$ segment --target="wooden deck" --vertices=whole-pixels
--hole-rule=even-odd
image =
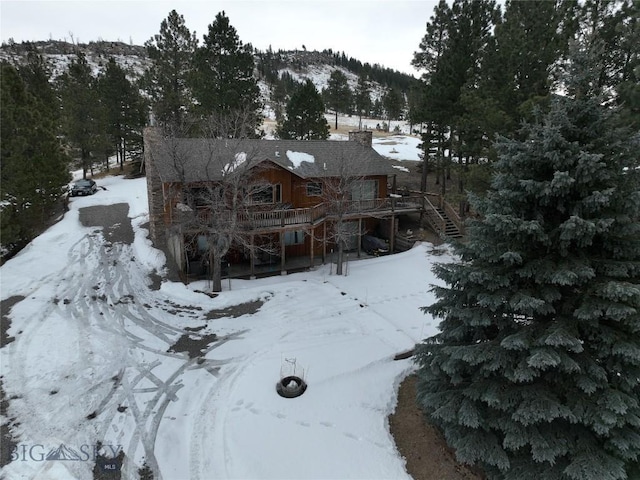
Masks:
[[[340,204],[330,204],[324,203],[308,208],[285,208],[263,211],[254,211],[241,214],[239,220],[247,230],[252,230],[259,232],[282,229],[284,227],[299,227],[314,226],[342,214],[345,219],[355,219],[365,217],[377,217],[382,218],[398,214],[418,212],[425,208],[425,197],[413,196],[411,197],[397,197],[379,198],[370,200],[346,201]],[[199,222],[206,223],[210,217],[210,212],[203,208],[198,210]]]

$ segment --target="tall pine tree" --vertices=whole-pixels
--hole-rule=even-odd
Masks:
[[[285,117],[282,122],[277,125],[277,135],[283,139],[314,140],[324,140],[328,138],[329,134],[329,126],[324,115],[324,105],[320,94],[311,80],[307,79],[305,83],[299,87],[292,95],[287,104],[286,108]]]
[[[348,113],[351,107],[352,101],[352,93],[348,84],[348,80],[345,74],[341,71],[336,69],[331,73],[326,90],[324,90],[325,103],[328,108],[334,110],[335,114],[335,129],[338,130],[338,113]]]
[[[555,71],[560,59],[566,54],[569,40],[575,32],[575,8],[577,3],[570,0],[543,0],[517,1],[507,0],[503,20],[495,27],[495,36],[488,49],[480,83],[483,97],[493,99],[505,114],[505,123],[501,133],[505,135],[512,135],[519,127],[521,120],[531,114],[533,105],[547,100],[555,79]]]
[[[598,86],[593,58],[581,51],[572,54],[570,71],[564,78],[568,96],[554,98],[547,113],[535,123],[525,124],[517,140],[502,139],[496,147],[499,155],[492,186],[486,197],[473,202],[481,218],[468,224],[468,244],[457,246],[460,262],[436,266],[436,273],[448,286],[435,288],[438,300],[424,311],[442,319],[440,333],[424,341],[418,350],[419,403],[442,430],[461,461],[482,465],[490,478],[515,479],[617,480],[639,478],[640,444],[640,176],[637,157],[640,140],[639,132],[620,129],[616,111],[606,109]]]
[[[120,166],[121,171],[128,152],[141,152],[142,136],[142,129],[146,121],[146,106],[137,88],[129,81],[124,70],[118,65],[114,59],[110,58],[103,74],[99,76],[97,85],[100,100],[104,108],[106,127],[106,133],[109,138],[110,146],[116,151]]]
[[[414,54],[413,65],[425,71],[422,77],[424,84],[420,106],[422,111],[414,109],[412,113],[412,121],[427,122],[430,126],[423,135],[424,164],[422,172],[427,172],[427,161],[435,164],[438,172],[437,183],[441,184],[442,193],[446,193],[446,182],[450,168],[452,155],[463,159],[465,143],[474,141],[478,134],[463,126],[463,115],[468,114],[469,96],[463,97],[471,87],[475,88],[488,44],[490,43],[492,28],[498,17],[498,11],[494,0],[456,0],[450,7],[443,0],[436,8],[427,26],[427,31],[420,45],[420,50]],[[421,188],[426,188],[426,178],[423,177]]]
[[[261,119],[258,113],[260,105],[258,85],[253,73],[255,68],[252,48],[250,44],[243,44],[224,11],[217,14],[213,23],[209,25],[208,32],[203,38],[203,45],[196,51],[192,81],[194,98],[197,100],[199,112],[204,118],[214,116],[214,122],[223,131],[217,132],[217,136],[232,137],[255,136]]]
[[[372,107],[371,92],[371,86],[367,75],[364,72],[359,75],[354,97],[354,105],[359,118],[359,129],[362,129],[362,119],[363,115],[369,115]]]
[[[83,178],[86,178],[88,171],[93,169],[94,160],[103,149],[104,137],[104,112],[98,98],[96,81],[84,54],[79,51],[72,60],[66,71],[59,79],[62,109],[62,120],[63,130],[67,141],[75,149],[80,160],[83,172]]]
[[[186,26],[183,16],[172,10],[166,19],[161,22],[160,32],[145,43],[148,56],[152,63],[143,76],[142,83],[151,98],[153,112],[157,121],[163,124],[182,125],[186,115],[192,108],[192,96],[188,83],[188,78],[193,67],[192,63],[197,45],[197,39]]]
[[[388,88],[382,99],[387,119],[387,132],[390,128],[390,124],[392,120],[398,120],[401,116],[405,108],[406,102],[403,93],[396,88]]]

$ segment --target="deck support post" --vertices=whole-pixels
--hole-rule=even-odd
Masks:
[[[314,227],[311,227],[310,232],[310,268],[313,268],[314,266]]]
[[[324,265],[326,262],[326,251],[327,235],[327,231],[326,222],[327,221],[323,222],[323,242],[322,261]]]
[[[252,234],[250,237],[250,279],[254,279],[256,278],[255,273],[255,253],[254,242],[255,236]]]
[[[391,202],[391,213],[392,211],[390,226],[390,236],[389,234],[390,242],[389,249],[390,253],[394,254],[395,242],[395,209],[396,197],[392,197]]]
[[[281,275],[286,275],[287,273],[285,266],[286,262],[285,253],[285,236],[284,231],[281,230],[279,233],[280,244],[281,248]]]
[[[361,259],[361,254],[362,234],[362,219],[361,216],[358,220],[358,236],[357,253],[357,257]],[[394,178],[395,180],[395,175]]]

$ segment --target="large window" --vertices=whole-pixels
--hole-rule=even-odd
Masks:
[[[359,180],[354,182],[351,189],[351,200],[372,200],[377,198],[378,188],[378,181],[373,179],[369,180]]]
[[[282,203],[282,191],[281,184],[275,184],[273,185],[267,185],[256,187],[254,191],[252,192],[251,197],[252,202],[258,204]]]
[[[321,196],[322,194],[322,183],[318,182],[308,182],[306,185],[306,194],[308,197],[317,196]]]
[[[284,232],[284,241],[285,245],[298,245],[304,243],[304,238],[305,232],[302,230],[298,231],[288,231]]]

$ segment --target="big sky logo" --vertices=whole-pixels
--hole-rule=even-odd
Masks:
[[[36,462],[51,461],[95,461],[100,457],[106,457],[110,460],[115,458],[122,450],[122,445],[81,445],[76,448],[71,447],[61,444],[57,447],[53,448],[47,448],[43,445],[39,444],[28,445],[24,444],[18,444],[11,450],[11,461],[32,461]]]

